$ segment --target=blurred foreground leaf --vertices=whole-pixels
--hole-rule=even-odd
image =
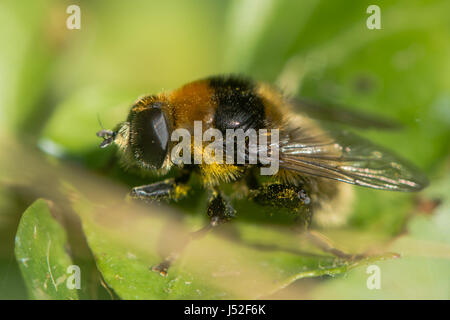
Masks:
[[[64,247],[66,243],[67,236],[65,231],[57,221],[55,221],[50,212],[47,202],[43,199],[39,199],[30,206],[24,213],[21,219],[17,233],[15,243],[15,254],[31,298],[38,299],[78,299],[77,291],[68,289],[66,285],[66,281],[69,275],[65,272],[72,263],[71,259],[66,252]]]

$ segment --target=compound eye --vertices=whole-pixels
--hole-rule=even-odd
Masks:
[[[168,152],[169,130],[164,112],[159,107],[154,107],[142,111],[137,114],[134,120],[134,141],[135,147],[142,158],[141,160],[153,167],[157,169],[161,168]]]

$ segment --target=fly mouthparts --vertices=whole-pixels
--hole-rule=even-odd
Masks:
[[[113,139],[112,137],[105,139],[100,145],[99,144],[100,148],[104,148],[108,146],[112,143]]]

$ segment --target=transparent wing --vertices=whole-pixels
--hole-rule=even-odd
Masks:
[[[297,111],[302,112],[314,119],[349,125],[360,128],[367,129],[371,128],[384,129],[397,129],[402,128],[400,124],[394,121],[377,116],[368,114],[361,112],[347,109],[342,106],[329,103],[312,101],[304,98],[295,98],[290,100],[293,105],[297,108]]]
[[[419,191],[428,184],[427,178],[415,167],[387,150],[349,132],[336,130],[325,133],[310,132],[296,128],[281,138],[279,151],[280,159],[280,168],[298,172],[303,174],[327,178],[362,186],[378,189],[401,191]]]

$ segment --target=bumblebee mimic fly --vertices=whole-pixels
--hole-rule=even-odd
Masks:
[[[375,189],[398,191],[419,191],[428,184],[427,179],[416,167],[387,150],[343,129],[329,128],[323,125],[323,119],[365,127],[384,128],[393,127],[391,123],[356,113],[352,113],[305,100],[288,98],[272,86],[236,76],[217,76],[193,82],[171,92],[145,96],[137,100],[132,106],[126,121],[122,122],[113,130],[101,130],[96,134],[104,139],[100,146],[117,145],[123,161],[128,166],[136,165],[142,169],[164,174],[174,167],[178,168],[178,176],[155,183],[132,188],[131,197],[148,201],[177,200],[189,194],[189,179],[192,173],[199,174],[204,186],[210,193],[207,210],[210,220],[205,230],[228,221],[236,215],[228,197],[220,190],[223,183],[239,184],[246,197],[264,206],[292,211],[303,226],[307,227],[312,223],[319,225],[338,225],[344,223],[352,198],[352,184]],[[277,151],[277,170],[273,175],[262,177],[258,168],[268,166],[259,157],[255,163],[234,163],[211,161],[205,155],[206,148],[196,146],[193,140],[189,142],[189,159],[200,158],[204,161],[187,163],[173,161],[173,153],[176,144],[171,138],[175,131],[181,129],[195,137],[196,123],[201,125],[201,134],[212,128],[225,136],[229,129],[247,131],[252,130],[270,132],[277,129],[276,145],[270,138],[262,144],[268,153]],[[246,160],[249,155],[248,135],[240,144],[233,141],[235,148],[225,148],[221,157],[235,159],[238,147],[243,146]],[[167,270],[168,262],[158,270]]]

